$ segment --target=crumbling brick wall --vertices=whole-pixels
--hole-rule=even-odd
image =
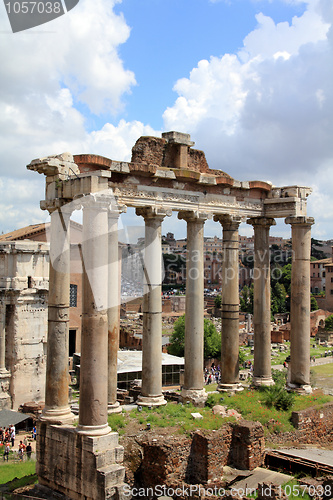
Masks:
[[[241,421],[238,425],[234,427],[233,437],[231,445],[231,461],[236,468],[252,470],[257,467],[262,465],[264,461],[265,451],[264,431],[262,426],[259,422]]]
[[[179,154],[179,144],[167,143],[166,139],[147,136],[148,137],[140,137],[132,149],[132,156],[131,161],[133,169],[133,164],[141,165],[151,165],[156,167],[175,168],[177,161],[177,157]],[[187,163],[187,169],[190,170],[203,173],[212,172],[209,168],[203,151],[188,148]]]
[[[204,430],[195,432],[193,435],[189,464],[189,470],[188,479],[190,483],[195,483],[204,484],[210,481],[215,481],[220,479],[223,473],[223,467],[229,463],[231,459],[231,448],[233,429],[232,425],[227,425],[216,431],[208,431]]]
[[[141,478],[142,484],[151,487],[166,484],[167,480],[172,481],[172,479],[185,481],[187,473],[187,466],[189,459],[191,444],[191,439],[183,436],[172,436],[168,437],[164,436],[152,436],[141,442],[143,449],[143,460],[141,470]]]
[[[320,408],[314,407],[299,411],[292,412],[292,422],[294,426],[298,431],[299,440],[303,441],[315,442],[323,438],[327,441],[333,441],[333,403],[326,403]]]
[[[233,465],[241,469],[252,469],[263,464],[265,452],[263,426],[258,422],[250,422],[242,420],[239,424],[228,424],[216,431],[200,430],[195,431],[190,438],[182,436],[151,436],[143,438],[140,443],[143,449],[143,457],[140,474],[140,481],[143,487],[152,487],[165,484],[174,485],[180,482],[192,484],[220,483],[223,473],[223,466],[228,465]]]

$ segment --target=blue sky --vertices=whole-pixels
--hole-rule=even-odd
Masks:
[[[48,216],[39,210],[39,200],[44,198],[44,179],[24,168],[33,158],[69,151],[75,154],[86,152],[99,154],[118,160],[129,160],[131,148],[140,135],[160,135],[162,131],[175,130],[190,133],[198,149],[204,149],[210,168],[220,168],[239,180],[268,179],[276,185],[302,184],[314,188],[309,200],[308,214],[315,217],[314,236],[321,239],[333,238],[333,86],[333,8],[331,0],[80,0],[79,4],[64,16],[42,26],[20,33],[11,33],[4,6],[0,5],[0,45],[2,68],[0,87],[0,231],[5,232],[44,220]],[[163,233],[173,229],[178,237],[184,237],[185,226],[172,219],[163,224]],[[288,238],[291,229],[281,221],[271,232]],[[220,228],[215,223],[206,223],[206,235],[220,234]],[[139,222],[130,209],[123,223],[133,225]],[[241,227],[241,234],[250,234],[251,228],[245,225]]]

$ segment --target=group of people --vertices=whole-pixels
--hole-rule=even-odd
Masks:
[[[14,424],[9,426],[3,429],[4,428],[0,427],[0,443],[4,443],[3,444],[7,443],[11,443],[12,447],[14,446],[15,442],[16,433]]]
[[[3,459],[8,462],[9,458],[10,449],[14,448],[16,435],[15,425],[10,425],[9,427],[5,428],[0,427],[0,444],[4,445]],[[18,453],[19,459],[23,461],[25,453],[29,461],[32,453],[32,448],[30,443],[28,442],[26,436],[23,441],[21,439],[18,448]]]
[[[205,368],[204,373],[204,381],[206,385],[213,383],[219,383],[221,375],[220,366],[215,367],[214,363],[213,363],[210,370],[207,368]]]

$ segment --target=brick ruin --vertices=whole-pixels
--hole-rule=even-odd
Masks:
[[[250,422],[242,420],[237,424],[227,424],[216,431],[198,430],[192,433],[190,437],[184,436],[161,436],[154,434],[150,436],[139,438],[138,442],[142,447],[143,456],[138,475],[140,486],[146,488],[153,487],[157,485],[166,485],[174,488],[182,484],[224,485],[223,468],[227,465],[232,465],[238,469],[251,470],[264,464],[265,450],[264,433],[262,425],[257,422]]]

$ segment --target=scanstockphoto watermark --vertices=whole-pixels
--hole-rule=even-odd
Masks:
[[[33,28],[49,22],[65,14],[74,8],[79,2],[79,0],[4,0],[4,3],[9,20],[13,33],[15,33]]]
[[[132,497],[149,498],[165,496],[174,498],[177,497],[187,497],[198,496],[201,498],[208,498],[217,496],[224,497],[227,492],[233,497],[254,496],[257,492],[256,488],[232,488],[229,490],[215,486],[210,488],[204,488],[203,486],[196,484],[191,485],[183,485],[180,487],[169,487],[165,485],[156,485],[152,487],[133,488],[126,484],[123,490],[124,496],[130,498]]]

